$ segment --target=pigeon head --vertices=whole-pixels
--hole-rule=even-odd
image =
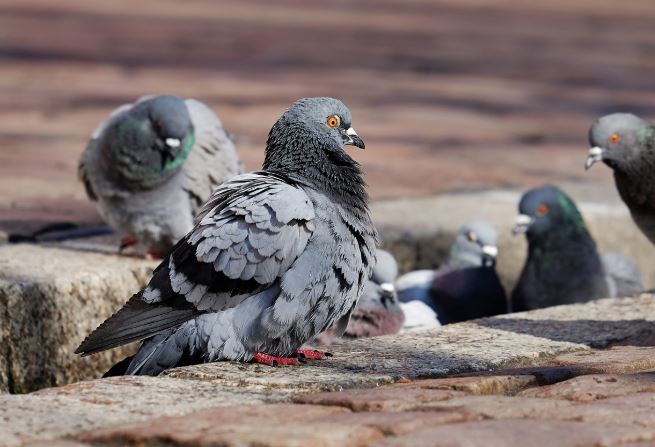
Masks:
[[[345,146],[353,146],[364,149],[364,143],[351,126],[351,112],[341,101],[328,97],[303,98],[292,105],[276,122],[269,133],[263,167],[265,170],[285,174],[325,192],[333,199],[352,208],[365,209],[368,198],[358,163],[353,160],[344,149]]]
[[[351,112],[342,102],[336,99],[325,97],[301,99],[292,105],[278,120],[274,125],[269,134],[266,152],[265,169],[272,169],[278,167],[289,168],[294,165],[301,169],[307,165],[322,161],[327,161],[339,164],[352,159],[343,151],[344,147],[349,145],[364,149],[365,145],[351,126]]]
[[[650,146],[649,142],[655,137],[655,129],[647,122],[632,114],[624,113],[616,113],[601,117],[593,123],[589,131],[589,141],[591,148],[584,167],[589,170],[597,161],[602,161],[612,169],[624,170],[629,169],[631,164],[642,156],[642,148]]]
[[[396,289],[394,283],[398,274],[398,267],[394,257],[388,252],[377,248],[376,255],[377,259],[368,287],[373,287],[377,291],[376,296],[379,296],[382,303],[385,307],[397,301]]]
[[[573,200],[557,187],[547,185],[530,190],[523,195],[519,204],[519,211],[513,231],[515,235],[525,233],[529,241],[536,240],[553,235],[588,234],[584,221]]]
[[[114,118],[103,133],[103,154],[106,159],[108,170],[121,178],[121,180],[133,186],[153,187],[165,180],[178,170],[186,159],[194,144],[194,128],[187,108],[183,100],[174,96],[157,96],[142,100],[133,105],[127,112]]]
[[[485,266],[491,267],[495,266],[496,259],[498,251],[496,246],[497,234],[495,229],[492,224],[484,220],[474,220],[461,227],[458,232],[455,241],[451,247],[448,261],[448,265],[458,268],[476,267]]]
[[[398,267],[395,258],[388,251],[377,249],[376,255],[377,259],[376,265],[372,274],[371,280],[379,284],[390,283],[394,282],[398,274]]]

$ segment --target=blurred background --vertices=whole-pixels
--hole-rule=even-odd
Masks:
[[[615,194],[609,170],[601,166],[585,173],[583,166],[588,148],[587,131],[592,119],[608,112],[630,111],[651,119],[655,114],[654,72],[655,64],[654,2],[648,0],[541,1],[499,0],[333,0],[329,2],[241,0],[151,1],[1,0],[0,11],[0,229],[49,220],[97,221],[98,217],[76,177],[77,160],[95,126],[115,107],[145,94],[167,93],[200,99],[211,105],[234,136],[247,170],[259,169],[268,130],[285,108],[299,97],[326,95],[340,98],[353,110],[354,126],[366,142],[367,150],[353,154],[363,165],[373,198],[417,197],[452,191],[505,187],[525,188],[546,182],[606,185],[602,190]]]

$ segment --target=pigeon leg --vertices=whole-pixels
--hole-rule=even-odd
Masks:
[[[122,252],[125,248],[136,245],[138,242],[133,236],[129,235],[126,235],[121,238],[119,249],[119,252]]]
[[[310,349],[298,349],[295,353],[297,356],[306,359],[318,360],[322,360],[327,357],[331,357],[332,355],[331,353]]]
[[[149,260],[162,260],[165,258],[164,257],[161,253],[154,251],[148,251],[146,257]]]
[[[299,362],[298,358],[276,357],[268,354],[262,353],[256,353],[251,360],[252,362],[257,363],[264,364],[269,366],[290,365],[298,365]]]

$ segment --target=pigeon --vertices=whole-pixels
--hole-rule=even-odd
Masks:
[[[634,277],[635,266],[626,259],[616,255],[611,255],[602,259],[581,215],[572,199],[556,187],[547,185],[530,190],[523,195],[519,205],[519,212],[514,229],[515,234],[525,233],[528,241],[528,256],[517,284],[511,297],[513,311],[523,311],[556,305],[583,302],[615,295],[634,293],[629,291],[634,287],[641,289],[639,276]]]
[[[427,304],[435,313],[440,324],[447,324],[495,315],[507,312],[507,299],[505,291],[495,270],[495,264],[498,251],[496,245],[496,231],[491,224],[483,220],[475,220],[461,227],[451,248],[447,261],[437,270],[420,270],[401,276],[396,283],[400,300],[404,303],[418,301]]]
[[[652,180],[652,174],[655,167],[655,128],[647,122],[632,114],[624,113],[616,113],[601,117],[592,124],[589,133],[589,140],[591,147],[585,166],[588,171],[596,162],[602,161],[613,170],[615,183],[620,196],[629,209],[632,217],[637,226],[650,241],[655,244],[655,184]]]
[[[349,323],[344,333],[339,337],[335,335],[335,328],[332,328],[318,336],[314,343],[320,346],[331,344],[340,338],[349,339],[397,334],[403,327],[405,316],[399,303],[394,285],[398,272],[398,267],[394,258],[388,251],[377,249],[377,262],[371,277],[367,282],[360,298],[353,312]]]
[[[338,335],[347,328],[350,317],[375,265],[377,234],[368,209],[368,197],[360,166],[345,152],[345,146],[366,147],[351,125],[351,112],[340,100],[325,98],[302,98],[282,114],[269,133],[262,170],[237,176],[218,187],[197,215],[195,226],[183,237],[155,270],[149,284],[129,300],[125,306],[103,323],[83,341],[76,352],[85,355],[144,339],[137,353],[114,374],[155,375],[174,366],[224,360],[251,361],[272,365],[298,364],[298,356],[321,359],[322,353],[300,349],[303,344],[335,324]]]
[[[116,109],[109,118],[97,127],[79,161],[78,174],[90,199],[96,202],[101,217],[114,229],[123,235],[122,248],[140,242],[157,257],[167,253],[193,226],[193,220],[202,205],[210,196],[215,187],[243,171],[232,140],[219,119],[209,107],[193,98],[185,100],[174,96],[149,96]]]

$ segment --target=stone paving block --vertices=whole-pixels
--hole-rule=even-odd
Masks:
[[[386,436],[396,436],[423,428],[482,419],[478,416],[464,413],[453,410],[443,411],[416,411],[394,412],[371,412],[337,413],[318,418],[317,421],[335,423],[341,425],[347,425],[366,426],[375,428],[379,430]]]
[[[387,438],[373,446],[452,447],[499,447],[528,445],[532,447],[548,446],[569,447],[616,445],[622,443],[655,440],[655,429],[631,426],[625,427],[614,425],[565,421],[503,420],[489,420],[491,421],[467,422],[419,430],[394,438]]]
[[[231,405],[249,405],[261,403],[269,397],[268,392],[225,387],[220,385],[167,378],[125,376],[77,383],[61,387],[45,389],[26,395],[0,395],[0,446],[16,446],[30,441],[47,440],[74,435],[86,430],[118,424],[133,423],[157,416],[183,414],[204,408]]]
[[[342,406],[355,411],[409,411],[418,409],[431,403],[449,399],[464,395],[464,392],[449,390],[439,390],[415,388],[404,388],[388,386],[378,388],[346,390],[348,391],[303,395],[294,400],[299,403]]]
[[[441,402],[435,402],[422,408],[422,410],[455,411],[469,418],[496,419],[508,420],[519,419],[528,419],[544,421],[569,421],[590,422],[609,425],[650,427],[655,429],[655,393],[641,393],[584,403],[574,402],[566,400],[536,398],[519,396],[515,397],[499,396],[471,396],[456,398]]]
[[[25,392],[44,387],[69,383],[81,379],[98,377],[114,363],[132,351],[132,347],[109,351],[92,357],[82,358],[72,353],[86,335],[120,306],[147,281],[155,264],[141,259],[103,255],[102,254],[22,244],[0,246],[0,310],[5,309],[0,315],[1,340],[0,365],[4,364],[7,377],[0,380],[6,391]]]
[[[584,370],[587,374],[592,373],[621,374],[647,370],[655,368],[655,347],[617,346],[606,350],[595,350],[562,354],[554,358],[553,363],[558,365],[567,366],[573,366]]]
[[[320,418],[327,415],[342,414],[348,410],[339,407],[282,404],[261,406],[212,408],[182,416],[158,418],[142,423],[119,427],[90,431],[79,436],[78,440],[95,444],[150,446],[168,445],[239,446],[247,445],[270,446],[339,446],[350,447],[363,446],[382,439],[383,435],[381,431],[369,426],[350,424],[342,424],[337,421],[328,421]]]
[[[392,386],[394,387],[415,389],[413,388],[444,390],[453,390],[475,395],[502,394],[512,395],[526,388],[538,385],[535,375],[526,374],[524,375],[496,375],[444,378],[445,379],[430,379],[413,381],[406,383],[399,383]]]
[[[555,400],[524,397],[516,397],[497,395],[488,395],[484,396],[463,396],[440,402],[433,402],[424,406],[421,410],[456,411],[473,418],[498,419],[552,419],[552,414],[565,413],[575,406],[575,403],[564,400]]]
[[[532,388],[520,392],[517,396],[555,399],[565,399],[580,402],[584,402],[636,393],[655,391],[655,371],[633,374],[618,374],[584,375],[552,385]]]

